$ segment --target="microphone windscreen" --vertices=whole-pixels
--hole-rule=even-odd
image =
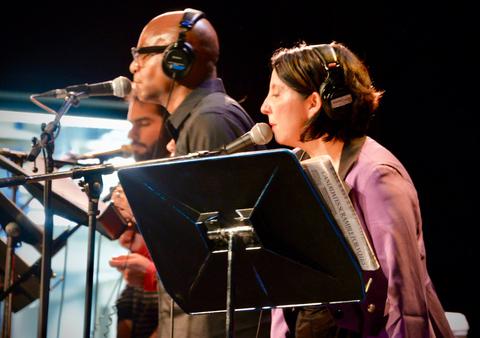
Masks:
[[[131,81],[127,78],[123,76],[118,76],[120,77],[115,78],[112,82],[113,95],[119,97],[123,98],[129,95],[132,89]]]
[[[273,136],[272,130],[271,130],[270,126],[266,123],[258,123],[254,125],[255,126],[251,129],[251,133],[250,133],[252,141],[257,145],[264,145],[270,142]]]
[[[131,156],[133,152],[133,149],[131,145],[129,144],[125,144],[127,145],[122,145],[120,149],[121,149],[122,153],[122,157],[126,158]]]

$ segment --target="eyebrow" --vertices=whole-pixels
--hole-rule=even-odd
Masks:
[[[131,123],[141,122],[146,121],[150,121],[154,120],[150,117],[146,116],[144,117],[140,117],[131,121]]]

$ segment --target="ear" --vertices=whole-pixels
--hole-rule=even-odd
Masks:
[[[314,115],[318,113],[322,105],[322,103],[320,95],[318,92],[313,92],[310,96],[306,98],[306,102],[308,111],[308,117],[309,119],[313,117]]]

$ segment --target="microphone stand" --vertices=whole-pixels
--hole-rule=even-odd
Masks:
[[[88,222],[89,230],[88,237],[86,289],[86,293],[84,319],[84,338],[88,338],[90,333],[91,318],[92,293],[94,262],[94,246],[96,223],[96,217],[98,213],[98,207],[99,197],[102,190],[102,175],[111,174],[120,169],[132,167],[137,167],[166,162],[191,159],[216,155],[220,155],[220,151],[200,151],[186,155],[174,157],[143,161],[135,163],[119,165],[116,166],[109,163],[75,168],[65,171],[50,172],[43,174],[29,176],[25,175],[14,176],[0,179],[0,187],[14,186],[28,184],[41,181],[45,181],[45,188],[48,182],[50,191],[52,180],[57,179],[68,178],[77,179],[82,178],[83,180],[80,184],[84,192],[87,193],[89,199],[88,214]],[[40,303],[42,305],[40,313],[40,319],[38,333],[38,337],[46,338],[46,324],[48,316],[48,294],[49,278],[51,273],[50,266],[51,261],[52,225],[52,213],[50,209],[50,204],[45,204],[45,226],[42,253],[43,257],[42,261]],[[50,193],[44,193],[45,203],[49,203]],[[50,227],[47,234],[47,226]]]
[[[13,281],[15,274],[15,251],[14,251],[19,239],[21,231],[19,225],[14,222],[10,222],[5,227],[5,231],[7,235],[7,241],[5,263],[3,284],[3,292],[9,289],[13,283]],[[13,295],[8,293],[7,294],[8,296],[3,305],[3,317],[1,338],[10,338],[11,334],[11,325],[12,313]],[[15,204],[17,199],[18,186],[12,186],[12,200]],[[21,166],[25,158],[15,157],[14,159],[17,164]]]
[[[96,217],[98,214],[98,208],[99,198],[103,188],[102,176],[101,173],[94,173],[84,175],[83,181],[80,182],[80,186],[82,186],[82,190],[87,194],[89,203],[88,204],[88,237],[87,260],[86,287],[84,314],[84,338],[89,338],[90,335],[91,323],[92,292],[93,288],[94,258],[95,232],[96,228]]]
[[[53,227],[53,214],[51,206],[51,198],[52,184],[51,180],[47,179],[45,181],[43,194],[45,218],[44,233],[42,245],[41,275],[40,282],[39,315],[37,333],[38,338],[47,338],[47,330],[51,268],[52,247]],[[46,157],[45,172],[47,175],[52,173],[54,169],[54,162],[53,158],[55,134],[59,126],[61,117],[69,110],[72,105],[78,105],[79,101],[77,96],[81,93],[73,93],[68,93],[60,109],[56,114],[55,119],[46,125],[42,124],[42,133],[39,141],[34,137],[32,148],[27,158],[30,161],[35,161],[42,149],[46,151]]]
[[[20,230],[18,224],[11,222],[5,226],[5,231],[7,234],[7,242],[5,263],[4,280],[3,290],[4,292],[10,288],[12,284],[13,277],[15,274],[14,265],[15,267],[15,258],[14,249],[17,243],[18,238],[20,234]],[[11,334],[11,324],[12,302],[13,301],[12,294],[8,294],[7,298],[4,302],[2,332],[1,338],[10,338]]]

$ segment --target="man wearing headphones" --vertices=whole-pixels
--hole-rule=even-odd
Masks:
[[[255,123],[238,103],[226,94],[221,79],[217,78],[216,65],[219,55],[219,43],[215,30],[209,21],[204,18],[204,13],[193,9],[180,11],[167,12],[152,19],[144,28],[139,38],[137,47],[132,48],[133,61],[129,67],[134,79],[133,83],[134,93],[141,101],[158,103],[167,108],[170,115],[165,123],[175,143],[175,155],[182,155],[201,150],[212,150],[222,147],[250,130]],[[179,338],[196,337],[225,337],[225,313],[188,316],[177,305],[173,305],[173,337]],[[239,338],[256,337],[260,312],[242,312],[235,315],[235,336]],[[158,337],[170,337],[172,328],[170,320],[171,298],[164,292],[160,292],[160,313]],[[270,316],[263,316],[262,327],[259,328],[260,336],[268,337],[269,324],[264,320]]]
[[[139,99],[146,102],[155,102],[164,105],[171,115],[167,122],[167,126],[176,142],[176,154],[181,155],[200,150],[211,150],[224,145],[251,129],[253,121],[238,103],[226,94],[221,80],[216,77],[216,65],[219,55],[219,45],[216,32],[202,12],[190,9],[184,11],[170,12],[158,16],[150,21],[143,30],[138,42],[138,47],[132,49],[133,60],[129,68],[134,76],[134,90]]]

